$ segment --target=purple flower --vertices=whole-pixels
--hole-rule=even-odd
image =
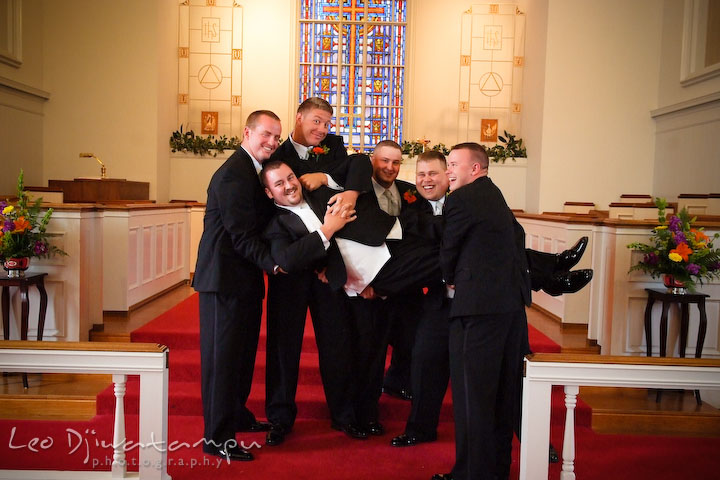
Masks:
[[[713,271],[720,270],[720,262],[716,262],[716,263],[708,265],[707,269],[709,270],[707,271]]]
[[[6,201],[0,201],[0,213],[8,205]]]
[[[3,232],[11,232],[15,229],[15,225],[13,221],[11,220],[6,220],[4,223],[3,228]]]
[[[681,221],[679,217],[673,215],[673,216],[670,217],[669,222],[668,228],[672,231],[676,233],[682,232],[681,231]]]
[[[700,271],[700,266],[699,266],[696,264],[690,263],[692,264],[688,264],[686,268],[689,273],[693,275],[697,275]]]
[[[44,242],[40,241],[36,241],[35,245],[34,246],[34,251],[35,255],[43,255],[47,253],[48,252],[48,248],[46,244]]]
[[[677,245],[681,244],[682,243],[687,243],[687,240],[685,234],[682,232],[678,232],[674,234],[674,239]]]
[[[644,254],[643,263],[644,263],[648,265],[657,265],[659,260],[659,259],[656,253],[650,253]]]

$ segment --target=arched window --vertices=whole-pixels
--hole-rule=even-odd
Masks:
[[[299,77],[298,104],[310,96],[324,97],[335,109],[333,120],[335,133],[344,137],[346,144],[360,150],[370,149],[381,140],[391,139],[401,143],[403,125],[406,28],[406,0],[300,0]]]

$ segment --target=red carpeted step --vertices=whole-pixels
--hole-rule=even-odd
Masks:
[[[191,350],[171,349],[169,354],[170,360],[170,381],[199,381],[201,372],[200,369],[200,354],[199,350]],[[320,385],[321,381],[318,363],[318,354],[313,352],[308,352],[302,351],[301,356],[299,375],[299,384],[309,384]],[[254,379],[258,381],[264,381],[266,373],[266,356],[264,350],[257,353],[254,374]]]

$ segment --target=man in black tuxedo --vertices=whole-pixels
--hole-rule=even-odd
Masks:
[[[297,411],[295,401],[300,357],[307,305],[325,287],[315,284],[308,271],[301,275],[275,276],[268,280],[267,325],[266,416],[273,426],[266,436],[266,444],[271,446],[280,445],[293,426]],[[366,156],[348,156],[342,138],[328,133],[333,111],[332,106],[322,98],[310,97],[298,107],[293,131],[272,156],[270,161],[281,161],[288,165],[308,192],[319,189],[336,195],[331,199],[352,209],[360,193],[370,189],[371,167]],[[355,427],[355,417],[343,403],[347,392],[342,356],[347,350],[342,348],[350,326],[346,315],[327,313],[341,308],[331,302],[324,304],[315,301],[311,314],[319,350],[321,374],[333,425],[354,438],[362,438]]]
[[[451,300],[447,298],[444,284],[435,284],[430,287],[422,302],[422,312],[420,316],[412,352],[411,373],[411,387],[414,393],[411,410],[404,433],[391,439],[391,445],[399,447],[411,446],[436,439],[440,410],[450,377],[448,340],[449,336],[448,317]],[[446,172],[447,166],[445,156],[437,151],[427,151],[418,156],[416,164],[416,190],[409,190],[414,200],[401,210],[404,224],[430,242],[439,244],[443,230],[443,206],[448,193],[449,181]],[[528,259],[533,290],[547,289],[558,293],[571,293],[584,287],[592,276],[592,270],[568,271],[579,261],[587,242],[586,237],[574,247],[559,254],[550,254],[525,248],[524,229],[515,221],[516,242],[519,249],[524,250]],[[576,272],[579,276],[580,282],[575,279]],[[573,278],[567,277],[572,272]]]
[[[289,165],[307,190],[312,191],[323,185],[339,192],[342,203],[353,205],[358,194],[370,190],[370,166],[365,157],[349,157],[341,136],[328,133],[334,108],[325,100],[318,97],[311,97],[302,102],[297,110],[293,131],[272,156],[271,160],[281,160]]]
[[[422,302],[422,291],[419,289],[378,303],[381,307],[383,319],[379,323],[378,327],[383,338],[379,353],[384,360],[388,344],[392,346],[391,361],[382,381],[382,392],[406,400],[411,400],[410,375],[411,355]],[[390,139],[377,143],[371,156],[373,172],[372,185],[381,209],[390,215],[399,216],[404,209],[410,205],[409,200],[416,198],[412,193],[415,188],[414,184],[397,179],[402,161],[402,153],[400,145]]]
[[[442,238],[441,261],[444,278],[454,298],[450,307],[450,364],[456,433],[456,462],[451,474],[436,474],[433,479],[484,480],[500,480],[508,478],[511,461],[511,447],[519,386],[521,359],[527,345],[527,323],[524,306],[530,303],[530,281],[526,256],[518,246],[513,216],[500,191],[487,176],[489,160],[483,147],[474,143],[465,143],[454,146],[449,155],[447,172],[452,192],[446,201],[444,209],[445,226]]]
[[[360,297],[349,299],[347,295],[363,294],[371,286],[381,295],[396,295],[440,277],[437,248],[413,245],[413,240],[386,241],[394,236],[400,220],[381,211],[374,196],[370,193],[359,196],[356,206],[358,220],[344,227],[331,243],[321,228],[320,217],[327,217],[326,209],[333,191],[325,187],[302,193],[298,180],[287,165],[276,160],[266,163],[262,173],[267,192],[278,206],[277,214],[267,227],[265,234],[270,243],[273,256],[284,270],[292,286],[285,291],[282,313],[278,312],[278,323],[303,324],[306,308],[310,307],[317,338],[321,371],[332,418],[332,426],[355,438],[366,438],[370,430],[368,415],[376,416],[378,393],[374,396],[368,386],[375,371],[375,349],[368,348],[373,338],[363,315],[357,315],[355,304],[366,301]],[[286,362],[288,368],[298,363],[300,346],[287,343],[277,350],[294,360]],[[283,436],[292,427],[292,415],[281,424]],[[298,376],[295,372],[293,385],[288,381],[286,390],[292,390],[289,399],[293,399]],[[326,284],[317,279],[312,271],[323,269]],[[277,336],[280,341],[290,342],[295,335]],[[269,306],[269,317],[273,307]]]
[[[251,386],[260,327],[264,291],[263,270],[274,274],[278,269],[260,235],[273,214],[273,207],[265,195],[258,176],[261,166],[278,147],[281,130],[280,120],[272,111],[254,111],[247,119],[241,146],[214,174],[209,185],[203,232],[200,242],[193,286],[199,293],[201,375],[205,441],[204,452],[231,460],[253,460],[252,454],[238,447],[235,438],[236,431],[266,431],[267,424],[259,423],[246,405]]]

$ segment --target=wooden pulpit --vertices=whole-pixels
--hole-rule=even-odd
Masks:
[[[49,180],[48,184],[50,188],[62,189],[65,203],[92,203],[113,202],[129,200],[135,201],[142,200],[149,200],[149,182],[129,181],[125,179],[114,179],[76,178],[72,180]]]

